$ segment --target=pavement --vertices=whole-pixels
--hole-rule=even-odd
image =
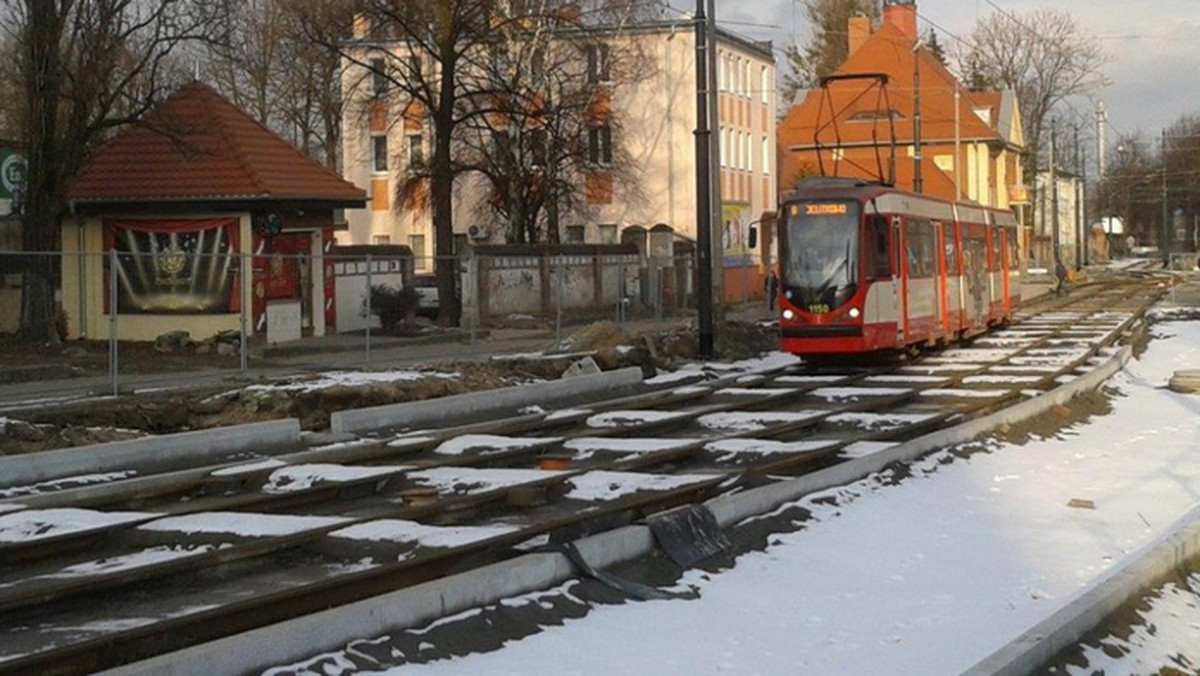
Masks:
[[[364,335],[340,334],[307,338],[263,349],[261,355],[251,359],[247,370],[216,370],[145,374],[118,374],[116,388],[111,377],[45,378],[30,382],[0,385],[0,413],[38,408],[98,397],[125,396],[149,396],[171,390],[201,390],[236,386],[329,370],[375,370],[446,362],[485,361],[495,357],[540,352],[553,349],[559,341],[592,322],[563,325],[560,333],[552,329],[493,328],[473,333],[469,331],[409,338],[372,336],[369,343]],[[633,336],[695,323],[694,315],[620,322],[619,326]],[[763,302],[741,304],[727,311],[727,319],[746,321],[769,321],[774,317]]]

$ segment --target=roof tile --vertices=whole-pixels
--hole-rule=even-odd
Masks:
[[[204,83],[192,82],[180,88],[136,125],[127,128],[102,145],[76,177],[69,195],[76,202],[165,201],[256,198],[327,201],[339,203],[365,202],[365,192],[307,156],[241,110]]]

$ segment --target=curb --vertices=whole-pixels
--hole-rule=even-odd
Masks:
[[[102,672],[102,676],[147,676],[169,672],[178,676],[205,676],[212,673],[248,673],[299,660],[353,641],[416,626],[517,595],[546,589],[577,576],[576,570],[564,553],[536,553],[367,599]],[[1030,418],[1097,386],[1121,368],[1133,353],[1128,345],[1083,376],[1042,395],[977,420],[929,434],[869,456],[841,464],[795,480],[706,501],[722,528],[822,489],[864,478],[894,462],[914,459],[936,448],[970,440],[998,425]],[[648,525],[635,524],[584,538],[574,542],[586,561],[597,569],[644,556],[657,547]],[[312,636],[321,636],[321,644],[314,645]]]
[[[1135,596],[1140,595],[1173,570],[1200,555],[1200,506],[1173,523],[1168,531],[1139,550],[1126,565],[1112,571],[1102,580],[1079,595],[1072,602],[964,672],[963,676],[1019,676],[1032,673],[1064,649],[1079,642],[1082,636],[1096,627],[1112,613]]]
[[[299,421],[295,418],[157,436],[12,456],[0,457],[0,476],[5,486],[19,486],[84,474],[92,474],[135,469],[141,472],[157,472],[196,458],[215,459],[217,455],[250,452],[266,455],[272,451],[301,446]]]
[[[359,435],[386,429],[421,425],[450,418],[476,415],[574,397],[601,391],[633,386],[641,383],[643,378],[641,367],[628,367],[606,372],[526,385],[522,385],[412,402],[393,404],[335,412],[331,414],[330,429],[333,434],[352,434]]]

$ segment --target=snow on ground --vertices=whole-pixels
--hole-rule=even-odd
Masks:
[[[654,410],[617,410],[591,415],[586,421],[587,427],[600,428],[622,427],[667,420],[686,416],[687,412]]]
[[[983,390],[944,388],[935,388],[922,391],[920,396],[933,397],[974,398],[991,398],[1000,397],[1008,394],[1008,390]]]
[[[1112,381],[1121,394],[1112,400],[1113,411],[1049,437],[1018,445],[990,442],[988,452],[955,459],[945,450],[915,464],[912,477],[898,483],[868,479],[801,500],[814,516],[802,531],[774,536],[769,549],[740,556],[736,566],[715,574],[693,569],[680,582],[699,589],[699,600],[638,602],[595,607],[585,616],[508,644],[501,650],[396,669],[391,674],[503,673],[512,676],[543,673],[548,664],[562,674],[958,674],[1049,615],[1195,505],[1200,495],[1200,399],[1162,388],[1175,369],[1200,366],[1200,322],[1156,326],[1168,338],[1152,342],[1147,352]],[[1070,509],[1071,498],[1092,499],[1096,509]],[[1186,630],[1191,616],[1169,619]]]
[[[829,423],[840,424],[848,424],[863,430],[874,431],[892,429],[906,425],[918,423],[931,418],[935,414],[905,413],[885,413],[854,412],[831,415],[828,419]]]
[[[705,428],[717,430],[741,432],[761,430],[777,424],[800,422],[824,415],[825,412],[813,410],[802,410],[789,412],[767,411],[762,412],[746,411],[730,411],[708,414],[697,418],[696,423]]]
[[[511,437],[495,435],[477,434],[468,434],[455,437],[444,442],[433,451],[438,454],[449,455],[460,455],[468,453],[493,453],[520,449],[554,442],[560,439],[552,437]]]
[[[460,374],[454,373],[423,371],[395,370],[387,371],[356,372],[352,371],[334,371],[322,373],[314,377],[307,377],[274,384],[252,385],[245,388],[249,392],[263,393],[273,391],[281,391],[297,393],[317,391],[333,387],[354,387],[367,385],[418,381],[427,378],[459,378]]]
[[[792,354],[779,351],[767,352],[759,357],[731,362],[690,363],[673,372],[663,372],[643,382],[648,385],[659,385],[677,382],[682,380],[708,377],[708,373],[715,371],[724,373],[739,372],[750,374],[764,373],[782,369],[802,363],[800,358]]]
[[[143,524],[139,528],[144,531],[201,534],[224,534],[248,537],[262,537],[290,535],[308,530],[332,526],[349,521],[349,519],[337,517],[304,516],[241,512],[200,512],[159,519]]]
[[[461,546],[514,532],[519,529],[515,526],[503,525],[441,527],[426,525],[413,521],[398,519],[382,519],[358,524],[329,533],[330,537],[353,540],[382,541],[408,543],[431,548],[447,548]]]
[[[54,508],[18,511],[0,515],[0,543],[25,543],[48,538],[101,529],[116,525],[149,519],[159,515],[143,512],[102,512],[88,509],[68,508]]]
[[[578,437],[567,441],[563,444],[564,448],[575,452],[575,460],[581,460],[588,459],[598,451],[632,454],[636,455],[680,448],[693,444],[699,440],[684,438],[652,438],[590,437]]]
[[[810,452],[830,447],[840,442],[833,440],[776,441],[776,440],[748,438],[737,438],[714,441],[706,444],[705,449],[711,452],[720,454],[718,461],[728,460],[742,454],[758,455],[781,454],[796,454]]]
[[[758,388],[734,388],[722,388],[714,392],[715,395],[722,395],[740,397],[744,396],[753,397],[780,396],[796,392],[797,390],[790,388],[772,388],[768,387]]]
[[[408,470],[409,466],[355,466],[335,464],[313,463],[281,467],[274,471],[262,487],[263,492],[277,494],[306,490],[322,483],[342,483],[375,477],[396,474]]]
[[[1136,676],[1141,674],[1200,673],[1200,641],[1196,640],[1200,628],[1200,574],[1192,574],[1179,584],[1171,582],[1151,592],[1146,600],[1148,608],[1136,611],[1140,621],[1130,627],[1131,633],[1126,637],[1110,635],[1101,640],[1099,645],[1088,645],[1081,651],[1086,667],[1067,666],[1066,672],[1072,676],[1086,676],[1099,673],[1109,676]],[[1169,666],[1175,670],[1165,670]]]
[[[860,397],[885,396],[894,396],[904,394],[912,391],[906,388],[882,387],[862,387],[846,386],[844,387],[830,387],[818,388],[808,393],[812,396],[832,401],[858,401]]]
[[[506,487],[514,486],[547,479],[564,472],[533,469],[488,468],[484,469],[465,467],[440,467],[408,472],[407,477],[424,487],[433,488],[443,493],[476,494]]]
[[[286,465],[284,461],[274,458],[267,458],[262,460],[245,464],[222,468],[211,472],[211,476],[217,477],[228,476],[236,476],[244,474],[255,473],[260,471],[282,467]]]
[[[137,476],[137,472],[132,469],[112,472],[70,476],[22,486],[16,486],[0,489],[0,499],[6,499],[16,497],[49,493],[83,486],[117,482]],[[1,506],[0,511],[4,511]]]
[[[572,487],[564,496],[570,499],[593,502],[602,502],[616,500],[628,495],[645,491],[665,491],[689,485],[714,480],[714,475],[698,475],[676,474],[668,475],[603,471],[591,471],[567,480]]]
[[[592,409],[584,409],[569,408],[565,409],[561,409],[549,412],[544,419],[548,421],[574,417],[585,415],[592,413]]]
[[[197,556],[216,549],[215,545],[186,546],[182,545],[163,545],[140,550],[136,552],[99,559],[95,559],[67,566],[53,572],[31,578],[29,580],[67,579],[123,572],[192,556]],[[15,586],[15,583],[2,583],[0,588]]]

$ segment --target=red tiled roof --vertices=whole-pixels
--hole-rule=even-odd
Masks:
[[[825,96],[815,89],[781,121],[777,132],[781,158],[780,177],[785,187],[797,174],[814,171],[817,165],[814,142],[819,142],[829,172],[832,148],[844,145],[847,157],[862,157],[866,150],[854,151],[853,146],[881,146],[885,164],[892,133],[883,112],[888,107],[895,112],[895,142],[902,147],[912,143],[914,136],[914,58],[920,58],[922,139],[926,154],[923,170],[926,191],[951,197],[954,192],[952,180],[929,162],[937,147],[952,148],[956,135],[961,139],[1003,142],[1003,137],[994,126],[999,114],[1000,94],[968,92],[928,49],[913,53],[913,39],[895,26],[885,23],[848,57],[835,74],[883,73],[888,76],[886,101],[867,79],[832,81]],[[896,156],[896,185],[908,188],[912,180],[911,159],[901,151]],[[844,165],[838,169],[841,175],[876,178],[875,172]],[[991,124],[985,123],[974,111],[974,106],[993,107]],[[956,134],[954,90],[960,89]],[[833,115],[836,111],[837,125],[827,124]],[[873,156],[867,168],[874,170]],[[856,114],[865,120],[851,121]],[[794,147],[806,148],[795,152]],[[868,118],[879,117],[877,122]]]
[[[332,206],[365,206],[365,193],[328,168],[311,159],[203,83],[193,82],[182,87],[146,116],[141,124],[127,128],[102,145],[75,179],[69,197],[78,202],[166,202],[251,199],[330,202]]]

